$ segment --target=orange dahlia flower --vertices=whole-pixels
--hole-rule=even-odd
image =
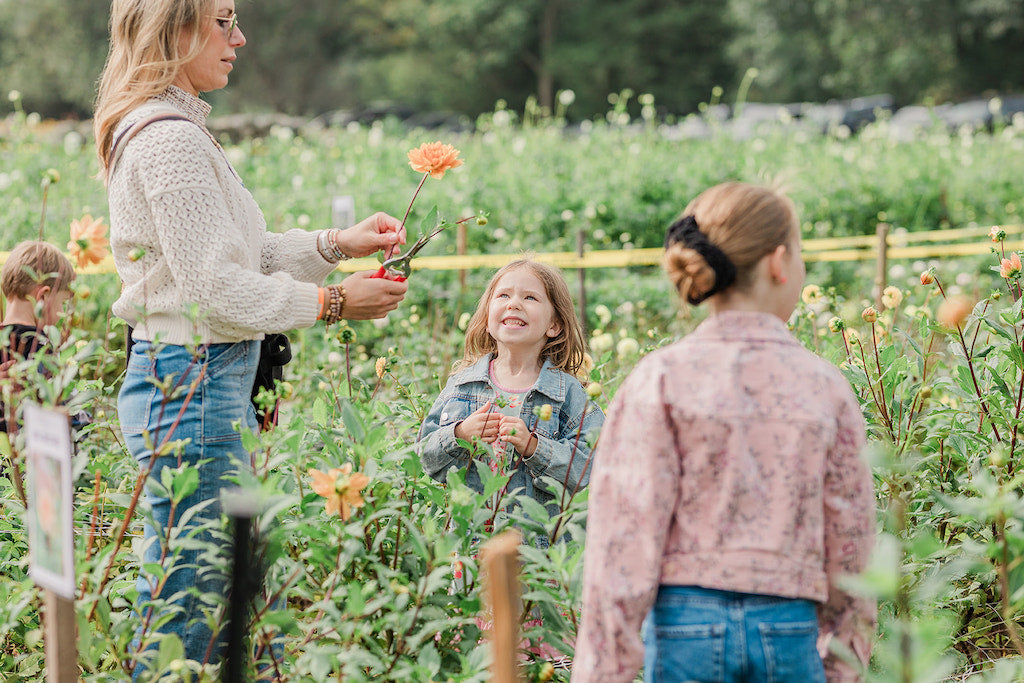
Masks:
[[[968,316],[973,312],[974,301],[965,296],[961,295],[957,295],[944,300],[940,305],[936,314],[936,318],[940,324],[949,329],[957,329],[961,327]]]
[[[458,158],[459,150],[450,145],[439,142],[425,143],[419,147],[409,151],[408,156],[410,165],[414,171],[427,174],[436,179],[443,178],[446,171],[462,165],[463,161]]]
[[[351,517],[352,509],[362,507],[365,502],[361,495],[361,491],[370,481],[369,477],[360,472],[352,472],[352,466],[349,462],[338,468],[333,468],[324,473],[316,469],[310,469],[309,473],[313,479],[312,487],[315,493],[326,498],[326,513],[331,514],[338,514],[346,521]]]
[[[89,265],[101,262],[108,254],[109,241],[106,236],[108,227],[103,223],[103,217],[93,219],[91,215],[87,214],[80,219],[72,221],[70,227],[70,240],[67,246],[70,254],[80,269]]]

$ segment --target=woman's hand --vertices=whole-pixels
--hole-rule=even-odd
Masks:
[[[538,442],[532,434],[524,421],[518,417],[502,415],[498,431],[498,440],[511,444],[524,458],[528,458],[535,452]]]
[[[479,409],[471,414],[456,426],[454,431],[456,438],[466,440],[476,437],[486,443],[493,443],[497,438],[501,415],[497,413],[491,412],[491,402],[489,401]]]
[[[343,253],[352,257],[361,257],[368,256],[380,250],[392,250],[398,245],[406,243],[406,230],[399,220],[383,212],[378,212],[353,226],[335,233],[335,241]]]
[[[408,288],[408,283],[382,279],[373,279],[371,270],[352,274],[342,281],[345,291],[345,302],[342,313],[343,319],[364,320],[382,318],[389,312],[395,309],[404,298]]]

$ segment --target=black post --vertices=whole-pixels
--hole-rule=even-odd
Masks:
[[[246,632],[249,620],[249,605],[253,603],[255,589],[260,584],[260,577],[256,576],[253,558],[252,520],[256,513],[251,505],[237,504],[233,505],[226,501],[225,507],[232,521],[233,533],[233,555],[230,591],[228,597],[227,649],[222,678],[223,683],[242,683],[246,680],[247,659],[245,655]]]

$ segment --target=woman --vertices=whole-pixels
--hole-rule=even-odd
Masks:
[[[109,199],[112,253],[124,288],[112,311],[133,325],[135,343],[119,398],[119,416],[127,446],[149,475],[143,568],[139,579],[140,651],[164,634],[180,635],[189,660],[217,661],[220,641],[203,614],[225,594],[222,553],[203,551],[176,541],[199,527],[199,537],[211,541],[220,516],[219,496],[237,462],[248,462],[235,422],[255,430],[255,416],[249,399],[262,335],[341,319],[378,319],[398,306],[408,285],[358,272],[337,285],[319,286],[341,258],[365,256],[406,242],[401,221],[380,212],[346,230],[268,232],[261,211],[204,124],[210,107],[197,96],[226,86],[238,49],[246,44],[231,0],[116,0],[112,3],[110,51],[101,80],[94,126]],[[163,469],[181,464],[196,466],[200,475],[195,491],[176,501],[162,485]]]

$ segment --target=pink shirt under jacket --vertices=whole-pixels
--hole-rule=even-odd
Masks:
[[[585,555],[582,626],[578,638],[572,679],[588,683],[631,682],[644,660],[639,630],[661,583],[817,600],[823,654],[834,639],[868,662],[876,615],[875,602],[850,597],[835,586],[837,577],[863,570],[873,545],[876,521],[872,475],[860,456],[866,427],[857,401],[840,370],[803,348],[776,316],[753,312],[727,312],[708,318],[683,340],[644,357],[615,395],[595,451]],[[829,654],[824,657],[829,681],[856,680],[854,672]]]

